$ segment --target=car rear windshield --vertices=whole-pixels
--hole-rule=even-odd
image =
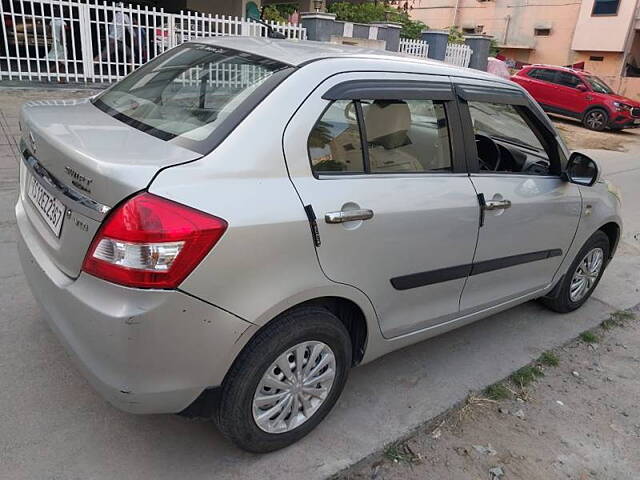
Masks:
[[[184,44],[158,57],[125,78],[97,97],[93,102],[97,107],[125,123],[164,140],[183,140],[176,142],[206,154],[207,139],[236,110],[262,85],[277,73],[291,67],[277,61],[252,54],[203,44]]]
[[[598,93],[609,94],[613,93],[613,91],[604,81],[599,78],[595,76],[585,76],[584,78],[588,83],[591,86],[592,90]]]

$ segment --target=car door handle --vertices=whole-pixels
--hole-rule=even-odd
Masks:
[[[511,207],[511,201],[507,200],[488,200],[490,201],[486,201],[484,206],[483,207],[484,210],[493,210],[506,209]]]
[[[325,214],[325,222],[331,224],[362,220],[366,220],[370,219],[374,216],[374,212],[369,209],[359,209],[355,210],[351,210],[331,212]]]

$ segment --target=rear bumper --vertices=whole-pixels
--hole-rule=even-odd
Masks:
[[[172,413],[182,411],[207,387],[219,385],[240,348],[242,334],[253,325],[216,307],[178,291],[145,290],[122,287],[85,274],[73,279],[66,276],[53,264],[41,247],[39,238],[25,214],[22,203],[18,201],[16,214],[19,231],[19,254],[23,269],[34,296],[43,309],[50,324],[92,386],[107,400],[119,409],[133,413]]]

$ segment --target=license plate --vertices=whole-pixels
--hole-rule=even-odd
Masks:
[[[38,180],[30,174],[27,181],[27,194],[40,215],[56,236],[60,236],[63,220],[66,210],[65,206],[48,192]]]
[[[635,119],[633,123],[636,125],[640,124],[640,119]]]

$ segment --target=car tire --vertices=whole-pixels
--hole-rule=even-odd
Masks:
[[[594,108],[584,113],[582,124],[587,128],[591,130],[598,131],[602,131],[606,129],[609,123],[609,115],[607,111],[601,108]]]
[[[561,282],[555,289],[552,296],[544,297],[540,300],[547,308],[559,313],[566,313],[576,310],[585,303],[597,286],[606,268],[610,253],[610,243],[606,233],[597,230],[587,241],[578,253]],[[599,257],[599,264],[595,273],[589,266],[589,258],[595,261],[595,257]],[[577,290],[581,284],[585,288]],[[585,283],[579,282],[581,276]],[[592,266],[595,270],[595,262]]]
[[[344,387],[351,364],[351,343],[349,334],[342,322],[324,307],[311,306],[291,310],[281,315],[256,334],[237,358],[224,380],[220,402],[214,418],[221,432],[239,447],[250,452],[263,453],[283,448],[301,439],[317,426],[334,406]],[[320,374],[309,378],[308,382],[331,377],[326,373],[333,370],[333,380],[329,383],[308,385],[306,375],[314,370],[313,365],[308,369],[309,361],[328,363],[319,370]],[[304,394],[310,389],[316,389],[315,394],[328,387],[324,399]],[[302,358],[303,368],[297,369],[298,358]],[[279,414],[288,409],[289,414],[280,419]],[[280,389],[273,385],[287,385],[287,389]],[[312,359],[317,349],[317,359]],[[266,414],[270,409],[274,415]],[[282,400],[288,396],[292,400]],[[280,398],[279,403],[272,399]],[[273,383],[274,376],[278,382]]]

